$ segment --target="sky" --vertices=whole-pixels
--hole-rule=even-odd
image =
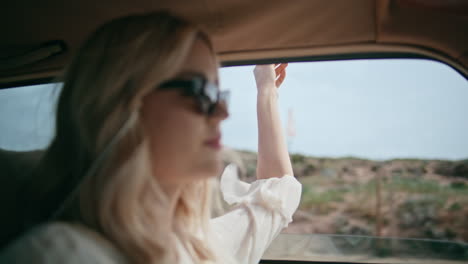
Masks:
[[[289,112],[293,113],[296,135],[287,139],[290,152],[323,157],[339,157],[350,156],[378,160],[398,158],[444,159],[455,160],[468,158],[468,81],[449,67],[434,61],[415,59],[387,59],[383,60],[365,60],[295,63],[290,63],[287,69],[287,76],[279,91],[279,112],[286,131]],[[40,85],[17,89],[0,90],[0,148],[25,150],[45,147],[53,135],[53,116],[57,85]],[[230,107],[230,117],[222,125],[223,143],[230,148],[257,151],[256,90],[252,66],[220,68],[221,88],[231,90]]]
[[[333,157],[352,156],[381,160],[395,158],[418,158],[461,159],[468,158],[468,82],[454,70],[441,63],[425,60],[390,60],[364,60],[329,62],[291,63],[287,69],[287,77],[279,91],[279,109],[283,123],[286,127],[289,109],[292,109],[296,128],[296,136],[288,140],[291,152],[317,156]],[[255,151],[257,147],[257,134],[255,109],[256,99],[256,90],[252,66],[241,67],[225,68],[221,70],[221,85],[231,91],[231,118],[226,121],[223,127],[226,145]]]

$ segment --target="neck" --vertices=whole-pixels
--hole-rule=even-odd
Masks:
[[[175,214],[176,207],[180,197],[182,189],[182,186],[178,185],[177,186],[171,185],[163,185],[161,186],[165,194],[168,199],[169,207],[168,214],[170,217],[170,223],[174,222],[172,218],[176,215]]]

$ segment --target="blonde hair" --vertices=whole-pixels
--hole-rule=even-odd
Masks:
[[[209,243],[210,193],[209,179],[185,186],[180,193],[174,214],[170,216],[168,200],[157,181],[152,175],[148,137],[144,133],[139,117],[130,118],[139,108],[142,98],[159,84],[175,74],[184,61],[196,39],[202,37],[211,49],[211,42],[205,33],[189,22],[166,12],[149,14],[125,17],[103,24],[81,47],[65,74],[64,82],[57,109],[56,135],[36,171],[29,189],[34,192],[35,203],[28,203],[26,214],[29,226],[47,221],[50,216],[76,188],[77,194],[59,215],[59,219],[71,221],[77,220],[102,234],[123,251],[130,261],[137,263],[175,263],[178,257],[176,247],[177,237],[196,263],[216,261],[217,257]],[[116,134],[131,119],[131,123],[93,173],[88,173],[93,164],[106,149]]]

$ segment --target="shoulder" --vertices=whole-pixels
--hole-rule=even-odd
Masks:
[[[126,263],[125,259],[112,244],[96,232],[81,225],[68,223],[61,223],[57,222],[40,226],[32,230],[21,237],[5,248],[0,254],[0,263],[65,263],[69,264],[82,263],[100,263],[105,264]]]

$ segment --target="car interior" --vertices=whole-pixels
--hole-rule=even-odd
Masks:
[[[387,59],[419,59],[439,62],[447,66],[468,81],[468,0],[297,0],[293,1],[267,0],[250,1],[246,0],[205,0],[201,1],[169,0],[152,1],[144,0],[94,1],[86,0],[71,2],[48,0],[40,1],[22,0],[5,2],[0,10],[0,30],[3,34],[0,40],[0,92],[26,86],[60,82],[60,76],[83,41],[91,32],[106,21],[131,14],[144,13],[163,9],[172,11],[200,24],[212,35],[215,50],[224,69],[258,64],[286,62],[290,63]],[[393,240],[386,240],[381,237],[356,237],[360,245],[367,245],[359,251],[371,251],[375,253],[371,258],[354,258],[342,253],[348,250],[349,238],[338,236],[318,242],[321,238],[306,239],[299,236],[280,235],[277,241],[288,241],[289,248],[310,243],[330,243],[340,252],[336,258],[318,254],[300,256],[292,254],[274,254],[285,250],[278,242],[274,243],[262,263],[407,263],[382,248],[393,245]],[[3,209],[0,214],[0,249],[13,240],[17,231],[16,220],[15,194],[41,156],[42,150],[21,151],[4,149],[0,146],[0,204]],[[448,257],[443,261],[433,263],[463,263],[468,260],[468,241],[456,241],[446,250]],[[436,240],[430,250],[437,251],[442,247]],[[418,247],[412,240],[405,241],[407,247]],[[464,211],[467,218],[468,211]]]

